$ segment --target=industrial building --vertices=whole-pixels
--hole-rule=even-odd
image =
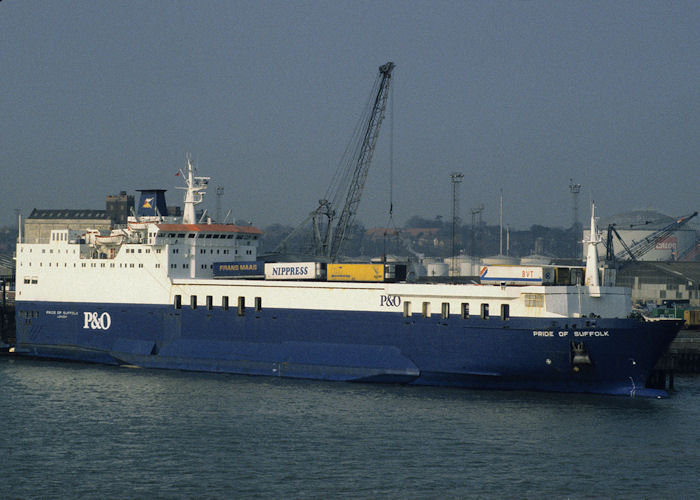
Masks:
[[[659,262],[670,261],[682,261],[688,258],[696,246],[697,230],[688,223],[696,214],[675,218],[650,210],[636,210],[600,219],[597,223],[605,244],[598,246],[599,259],[605,259],[608,254],[607,242],[612,241],[612,252],[617,260],[630,260]],[[583,239],[588,239],[590,230],[585,230]]]
[[[52,230],[60,229],[83,230],[91,229],[100,230],[109,230],[113,225],[126,224],[128,215],[134,210],[134,196],[123,191],[118,195],[111,195],[106,197],[106,210],[80,209],[34,209],[24,222],[23,241],[31,243],[37,243],[48,242]]]
[[[119,195],[108,195],[106,198],[106,210],[112,221],[115,225],[127,224],[128,217],[134,209],[134,195],[127,195],[126,191],[121,191]]]
[[[604,243],[598,246],[599,259],[606,261],[608,266],[614,266],[617,270],[616,285],[631,288],[632,300],[638,304],[677,305],[688,307],[700,307],[700,262],[696,262],[698,246],[698,232],[691,221],[698,212],[675,218],[650,210],[636,210],[598,221]],[[584,238],[588,238],[587,230]]]
[[[109,230],[112,223],[106,210],[68,209],[34,209],[24,223],[24,233],[22,237],[24,242],[35,243],[45,243],[50,241],[51,231],[60,229],[83,230],[91,229],[102,230]]]
[[[658,306],[667,305],[686,305],[690,307],[700,307],[700,262],[625,262],[617,271],[616,285],[630,287],[633,301],[640,304],[652,303]]]

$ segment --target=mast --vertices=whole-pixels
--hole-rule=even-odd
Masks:
[[[194,172],[189,155],[187,156],[187,173],[186,177],[180,170],[180,172],[185,178],[186,186],[177,188],[186,190],[184,201],[185,206],[184,208],[182,224],[196,224],[195,205],[202,203],[205,192],[207,188],[210,177],[200,177],[194,176]]]
[[[588,244],[586,261],[585,278],[585,285],[590,286],[599,286],[600,284],[598,265],[598,259],[597,246],[601,241],[600,237],[597,230],[595,216],[595,205],[593,202],[591,210],[590,232],[590,236],[588,240],[583,241]]]
[[[23,227],[22,220],[22,216],[21,212],[17,209],[18,225],[18,236],[17,243],[23,243],[23,230],[22,232]]]

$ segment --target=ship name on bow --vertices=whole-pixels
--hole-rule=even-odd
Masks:
[[[535,337],[566,337],[572,333],[568,331],[535,330],[533,330],[531,334]],[[609,331],[597,331],[573,331],[573,337],[609,337]]]

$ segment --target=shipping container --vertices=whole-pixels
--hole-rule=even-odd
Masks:
[[[326,271],[326,263],[316,262],[290,262],[286,263],[265,263],[264,270],[265,279],[270,280],[321,280],[325,279]]]
[[[407,264],[393,263],[384,264],[384,275],[385,281],[390,282],[405,281],[407,277]]]
[[[213,264],[213,270],[214,278],[264,278],[264,261],[238,261],[236,262],[217,262]]]
[[[385,280],[384,271],[384,264],[328,264],[327,271],[327,281],[352,281],[375,282],[382,282]]]
[[[563,266],[563,267],[554,267],[554,284],[567,286],[570,285],[583,285],[585,282],[585,267],[575,267]],[[605,274],[603,278],[609,280],[614,278],[614,274]],[[614,272],[614,269],[608,269],[609,272]],[[551,283],[543,283],[547,285]]]
[[[352,281],[375,282],[388,282],[405,281],[407,276],[407,264],[398,263],[383,263],[365,264],[354,263],[350,264],[328,264],[327,271],[327,281]]]
[[[700,327],[700,310],[685,310],[684,313],[685,324],[687,328],[696,329]]]
[[[684,309],[663,307],[658,307],[651,311],[651,316],[655,318],[665,318],[680,319],[684,319]]]
[[[482,284],[507,285],[535,285],[550,284],[554,283],[555,275],[554,267],[532,266],[491,265],[493,266],[483,266],[480,273],[480,281]]]

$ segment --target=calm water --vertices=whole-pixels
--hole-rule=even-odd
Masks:
[[[676,377],[676,391],[670,399],[656,400],[600,396],[477,391],[318,382],[145,370],[17,359],[0,356],[0,498],[66,497],[75,498],[227,497],[290,498],[458,498],[471,497],[526,498],[698,498],[700,494],[700,377]]]

